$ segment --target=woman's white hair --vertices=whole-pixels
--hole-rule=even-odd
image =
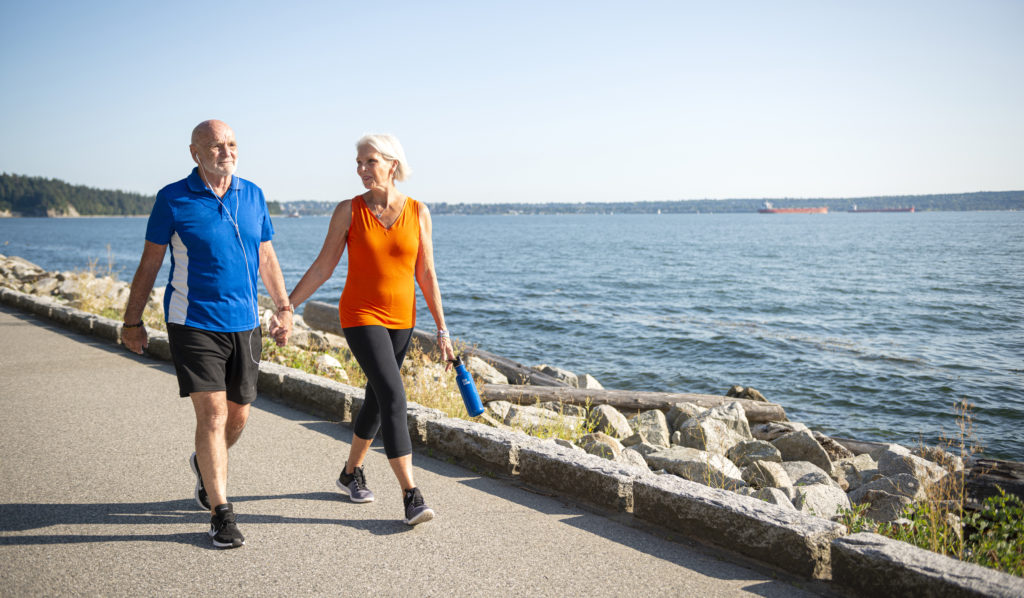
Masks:
[[[368,146],[374,149],[383,157],[388,160],[397,162],[398,164],[394,177],[396,181],[404,181],[413,173],[407,161],[402,146],[396,137],[390,134],[366,134],[356,144],[357,151],[361,148]]]

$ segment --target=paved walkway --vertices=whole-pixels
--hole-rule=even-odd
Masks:
[[[366,464],[376,503],[351,504],[335,490],[334,480],[347,452],[351,428],[318,420],[260,396],[247,429],[232,453],[229,488],[247,544],[238,550],[214,550],[206,533],[209,519],[191,500],[193,477],[185,460],[192,451],[193,415],[189,401],[179,398],[171,365],[128,353],[123,348],[73,333],[6,307],[0,307],[0,596],[55,595],[228,595],[251,596],[338,595],[385,596],[803,596],[820,585],[777,580],[781,575],[683,541],[676,542],[502,480],[491,479],[418,452],[414,458],[418,483],[439,518],[412,529],[401,523],[402,500],[381,448],[375,446]]]

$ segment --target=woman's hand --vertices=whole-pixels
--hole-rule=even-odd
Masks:
[[[277,311],[271,317],[269,325],[269,331],[278,346],[285,346],[292,331],[293,326],[292,311]]]
[[[445,363],[445,370],[451,372],[455,358],[454,348],[449,337],[439,335],[437,345],[439,351],[442,359]]]

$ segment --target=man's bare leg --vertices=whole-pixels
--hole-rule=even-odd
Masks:
[[[191,394],[196,417],[195,446],[197,460],[211,507],[211,515],[214,507],[228,502],[226,488],[228,469],[228,448],[237,441],[246,423],[250,406],[229,402],[225,390],[212,392],[196,392]]]

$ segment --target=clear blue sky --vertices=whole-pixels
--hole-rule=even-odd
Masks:
[[[205,118],[220,118],[234,127],[240,143],[240,175],[261,184],[271,200],[342,200],[362,190],[354,173],[354,142],[363,132],[390,131],[402,140],[415,173],[401,190],[426,202],[599,201],[783,197],[840,197],[1024,189],[1024,1],[961,1],[629,2],[112,2],[3,2],[0,6],[0,170],[147,193],[184,176],[192,166],[186,148],[192,127]]]

